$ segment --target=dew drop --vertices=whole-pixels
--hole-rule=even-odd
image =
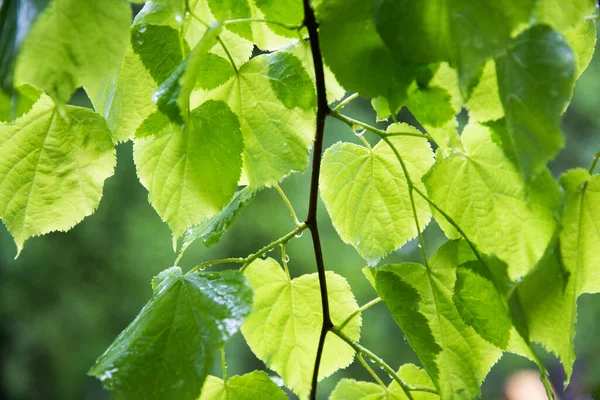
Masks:
[[[377,265],[381,259],[382,258],[375,258],[373,259],[368,259],[366,260],[369,267],[373,267],[377,266]]]
[[[301,231],[294,236],[297,238],[301,238],[304,232],[302,231]]]
[[[289,255],[286,254],[285,257],[285,262],[288,263],[290,259]]]
[[[352,129],[355,135],[361,137],[359,136],[363,136],[366,130],[366,129],[358,125],[353,125]]]

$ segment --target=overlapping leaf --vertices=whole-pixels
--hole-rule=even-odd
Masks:
[[[325,152],[322,165],[320,192],[334,226],[342,239],[355,247],[362,257],[373,263],[416,236],[417,232],[409,196],[407,180],[400,164],[393,151],[385,142],[381,141],[372,149],[349,143],[337,143]],[[402,155],[411,179],[418,187],[422,187],[421,177],[434,163],[432,150],[426,140],[416,137],[397,137],[390,137],[391,142]],[[416,207],[421,229],[425,228],[431,217],[429,207],[423,199],[416,198]],[[419,134],[419,130],[404,124],[396,124],[389,127],[388,132],[407,132]]]
[[[183,275],[180,268],[172,267],[162,272],[153,282],[154,294],[136,318],[119,336],[91,369],[89,374],[97,377],[116,399],[139,400],[154,400],[172,399],[191,400],[196,399],[209,372],[219,348],[236,332],[250,311],[252,302],[252,290],[242,275],[238,271],[212,272],[199,272]]]
[[[18,118],[29,111],[41,96],[41,92],[37,89],[29,85],[23,85],[17,88],[14,88],[12,94],[6,94],[0,90],[0,122],[8,122],[15,118]],[[16,102],[16,109],[13,109],[15,100]]]
[[[564,141],[560,128],[560,117],[570,100],[575,82],[576,65],[573,52],[565,41],[558,33],[543,25],[536,25],[520,34],[508,47],[505,54],[498,58],[497,65],[499,92],[506,115],[506,129],[499,130],[503,147],[510,158],[527,179],[535,175],[557,154]]]
[[[419,314],[427,320],[419,327],[410,319],[403,321],[396,318],[411,344],[411,337],[424,338],[422,332],[428,330],[435,345],[414,347],[436,385],[443,399],[474,399],[480,396],[480,385],[491,368],[503,352],[480,337],[475,330],[464,322],[456,308],[453,298],[458,266],[474,257],[467,247],[454,240],[445,244],[431,257],[428,268],[421,264],[409,263],[384,267],[386,274],[375,280],[379,294],[390,307],[392,312],[396,309]],[[411,302],[400,302],[400,290],[394,290],[387,281],[391,276],[408,287],[409,291],[416,291],[417,297]],[[390,287],[387,292],[380,292],[384,288],[379,288],[379,282]]]
[[[510,277],[514,279],[521,277],[531,270],[543,255],[554,233],[557,223],[555,215],[561,202],[561,197],[557,186],[548,171],[544,171],[526,185],[520,174],[498,145],[494,141],[494,135],[490,128],[472,124],[465,128],[462,135],[463,151],[458,151],[437,162],[423,179],[432,200],[460,226],[481,251],[495,255],[508,264]],[[447,221],[438,214],[434,213],[437,221],[449,237],[458,238],[457,234]]]
[[[458,70],[463,91],[468,94],[475,83],[480,69],[487,59],[502,51],[512,32],[521,24],[528,22],[536,4],[536,0],[522,0],[518,2],[486,0],[475,1],[467,0],[427,0],[415,2],[408,0],[375,0],[373,19],[378,31],[389,48],[408,61],[428,64],[434,62],[445,61]]]
[[[310,105],[314,96],[314,86],[307,72],[302,64],[297,62],[296,56],[284,50],[285,55],[278,52],[256,57],[239,67],[239,73],[224,85],[213,91],[199,95],[198,99],[212,98],[225,100],[240,119],[244,145],[244,168],[251,187],[256,188],[273,185],[292,172],[306,170],[309,160],[309,151],[314,133],[315,112]],[[305,100],[300,103],[302,108],[288,100],[295,96]],[[284,98],[289,108],[280,100]]]
[[[3,91],[0,95],[11,92],[13,88],[13,80],[14,66],[23,41],[39,13],[41,13],[50,0],[27,0],[23,1],[3,1],[0,5],[0,92]]]
[[[2,157],[0,163],[0,217],[13,237],[20,252],[28,238],[54,231],[66,231],[95,211],[101,198],[104,181],[113,174],[116,159],[110,131],[102,117],[92,111],[78,107],[66,106],[61,116],[51,99],[44,95],[28,113],[11,123],[0,123],[0,153]]]
[[[188,123],[182,128],[172,124],[162,136],[139,139],[135,142],[134,156],[140,180],[150,193],[150,201],[163,220],[167,222],[173,233],[174,243],[187,228],[200,223],[220,211],[231,199],[237,186],[242,166],[241,154],[243,145],[239,122],[236,116],[225,103],[218,101],[208,101],[191,112]]]
[[[304,275],[291,281],[274,259],[259,260],[253,262],[246,270],[244,274],[255,291],[252,313],[248,317],[241,329],[246,340],[254,354],[282,377],[287,387],[304,399],[310,391],[312,375],[322,321],[321,299],[317,274]],[[327,272],[327,282],[330,304],[331,319],[334,325],[338,325],[359,308],[349,286],[345,279],[331,272]],[[347,366],[353,361],[354,350],[331,332],[326,338],[323,355],[319,370],[319,379],[323,379],[339,369]],[[353,340],[358,340],[360,336],[361,318],[356,316],[344,327],[344,333]]]
[[[37,19],[25,41],[16,66],[16,77],[24,82],[29,83],[43,90],[57,101],[66,103],[77,88],[85,84],[92,84],[101,80],[118,66],[123,59],[129,35],[129,26],[131,19],[131,9],[123,0],[107,0],[100,2],[93,0],[53,0]]]
[[[234,376],[228,379],[226,383],[223,380],[213,376],[208,376],[207,380],[202,388],[202,392],[198,400],[287,400],[288,398],[285,392],[278,387],[269,377],[264,371],[255,371],[241,376]]]
[[[117,142],[129,140],[133,135],[139,126],[156,108],[151,98],[156,86],[154,81],[138,57],[130,46],[125,54],[121,67],[116,71],[95,84],[86,85],[85,89],[96,111],[104,116],[113,134],[113,140]]]

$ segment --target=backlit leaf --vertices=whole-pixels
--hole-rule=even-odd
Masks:
[[[240,376],[234,376],[228,379],[226,385],[222,379],[209,375],[202,389],[202,392],[198,400],[287,400],[289,396],[274,383],[264,371],[256,371]]]

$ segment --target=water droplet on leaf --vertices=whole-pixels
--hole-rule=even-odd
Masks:
[[[355,135],[358,136],[363,136],[366,131],[366,129],[358,125],[353,125],[352,129]]]

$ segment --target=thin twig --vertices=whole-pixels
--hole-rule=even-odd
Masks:
[[[285,244],[298,235],[307,228],[307,223],[300,223],[296,228],[284,236],[265,246],[255,253],[251,254],[246,258],[243,266],[241,269],[242,272],[255,260],[264,254],[265,254],[280,245]]]
[[[387,390],[387,387],[380,378],[373,370],[369,365],[362,355],[361,353],[357,353],[357,357],[359,361],[363,366],[367,372],[369,372],[376,382],[382,387]]]
[[[247,261],[246,260],[245,258],[227,258],[223,259],[213,260],[203,262],[191,269],[188,273],[191,274],[203,269],[209,266],[214,265],[220,264],[231,263],[243,264]]]
[[[323,141],[325,120],[330,110],[328,106],[324,70],[324,65],[320,48],[318,25],[314,12],[310,4],[310,0],[303,0],[304,16],[304,24],[307,28],[313,61],[317,93],[317,105],[315,139],[313,154],[308,212],[306,220],[306,224],[311,231],[319,281],[323,320],[315,359],[311,384],[310,399],[315,400],[317,391],[318,374],[327,332],[333,327],[330,314],[325,269],[317,221],[317,213],[321,160],[323,149]]]
[[[356,127],[360,127],[365,129],[373,133],[382,138],[386,137],[403,136],[409,136],[423,138],[429,140],[433,140],[430,135],[424,133],[402,132],[391,132],[389,133],[383,130],[377,128],[358,120],[352,118],[340,113],[338,110],[332,110],[329,115],[347,124],[350,128]]]

